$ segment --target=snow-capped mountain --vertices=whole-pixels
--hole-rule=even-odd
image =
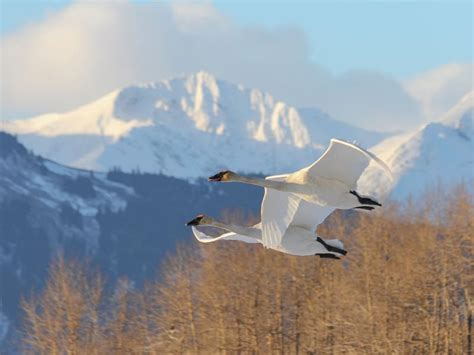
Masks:
[[[366,131],[335,120],[316,109],[297,109],[273,98],[270,94],[236,85],[218,79],[206,72],[200,72],[186,77],[118,90],[76,110],[62,114],[49,114],[25,120],[3,122],[1,129],[18,135],[19,140],[36,153],[66,165],[102,171],[117,167],[129,172],[135,169],[189,179],[204,177],[222,168],[231,168],[235,171],[271,174],[294,170],[313,161],[327,145],[330,138],[335,137],[357,141],[367,148],[384,139],[386,134]]]
[[[123,196],[127,194],[133,195],[133,190],[107,180],[105,174],[68,168],[49,160],[27,154],[26,150],[22,145],[4,144],[7,139],[14,138],[0,131],[1,138],[0,167],[2,174],[0,178],[0,202],[14,192],[19,196],[36,196],[46,206],[53,209],[60,209],[61,205],[68,204],[84,216],[94,216],[102,208],[107,208],[116,211],[125,208],[126,204]],[[90,177],[94,184],[87,181]]]
[[[474,91],[466,95],[438,121],[429,123],[414,131],[388,138],[371,149],[377,155],[390,166],[394,175],[394,181],[390,182],[387,178],[381,176],[380,171],[368,170],[359,183],[364,191],[384,196],[388,194],[397,199],[405,198],[408,194],[418,195],[430,187],[435,187],[438,183],[451,184],[463,181],[471,185],[474,178]]]
[[[190,76],[138,86],[131,86],[111,93],[74,111],[61,114],[48,114],[25,120],[3,121],[0,128],[18,135],[18,140],[36,153],[70,166],[101,171],[106,171],[118,167],[125,171],[153,172],[193,181],[225,168],[247,173],[273,174],[292,171],[308,164],[321,154],[332,137],[355,141],[365,148],[369,148],[392,167],[395,181],[390,181],[379,171],[369,170],[360,183],[362,191],[384,196],[394,191],[393,195],[404,197],[409,193],[417,193],[441,180],[448,183],[472,177],[472,155],[473,145],[472,120],[473,94],[468,94],[439,121],[432,122],[414,131],[394,136],[360,129],[335,120],[328,115],[314,108],[296,108],[275,99],[269,94],[220,80],[205,71]]]

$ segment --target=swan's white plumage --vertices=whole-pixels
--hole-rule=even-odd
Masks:
[[[317,176],[332,180],[336,180],[342,182],[348,186],[355,188],[358,180],[364,171],[368,166],[371,160],[376,161],[391,177],[392,173],[386,164],[372,153],[356,145],[337,139],[331,139],[329,146],[322,156],[307,169],[310,176]]]
[[[303,256],[325,254],[332,254],[339,257],[345,254],[337,251],[329,251],[324,244],[317,240],[317,235],[312,231],[296,226],[290,225],[283,236],[281,244],[276,245],[270,248],[283,253],[294,255]],[[262,230],[260,224],[250,227],[225,225],[219,222],[215,221],[208,224],[226,230],[230,230],[234,228],[239,228],[240,233],[230,232],[217,237],[213,237],[206,234],[195,227],[191,227],[197,240],[204,243],[208,243],[220,240],[227,240],[242,241],[248,243],[262,243]],[[344,250],[344,246],[341,240],[334,239],[329,240],[325,240],[325,244]],[[246,235],[248,232],[249,236]]]
[[[293,194],[272,189],[265,188],[265,192],[261,207],[262,229],[262,241],[264,246],[271,248],[275,247],[281,244],[282,238],[290,225],[301,227],[314,232],[316,229],[334,209],[333,207],[321,206],[307,202]],[[269,176],[265,179],[276,181],[284,181],[288,175]]]
[[[351,143],[335,139],[331,139],[330,145],[320,158],[310,166],[292,174],[279,175],[267,177],[266,180],[299,183],[310,182],[312,177],[320,177],[325,179],[326,183],[323,191],[319,191],[324,199],[330,197],[340,196],[340,200],[331,207],[317,203],[317,195],[313,196],[312,202],[307,202],[299,196],[292,193],[266,187],[261,209],[263,242],[266,247],[273,247],[280,244],[283,236],[290,224],[303,227],[314,231],[319,224],[337,207],[354,207],[357,202],[353,202],[354,196],[349,195],[349,189],[355,189],[358,180],[372,159],[381,165],[391,176],[390,169],[379,159],[371,153]],[[341,186],[345,192],[341,195]]]
[[[238,234],[231,232],[225,233],[221,235],[216,237],[212,237],[199,230],[195,227],[193,225],[192,230],[194,235],[199,242],[205,243],[209,243],[214,242],[218,240],[235,240],[244,242],[249,243],[261,243],[261,241],[257,239],[247,236]]]
[[[296,213],[301,199],[291,193],[284,192],[271,189],[265,188],[264,197],[261,206],[262,232],[262,237],[263,245],[270,248],[280,245],[282,237],[288,228]],[[271,179],[272,177],[266,178]]]
[[[329,239],[324,241],[329,245],[340,249],[344,249],[344,245],[342,241],[338,239]]]
[[[208,243],[220,240],[235,240],[250,243],[260,243],[269,248],[285,253],[296,255],[333,254],[337,256],[342,256],[337,253],[328,251],[316,238],[315,230],[335,208],[331,207],[321,206],[307,202],[290,193],[266,188],[264,198],[262,202],[262,222],[250,227],[224,225],[216,222],[208,224],[228,230],[238,229],[239,233],[229,232],[216,237],[210,236],[192,226],[193,233],[198,241]],[[343,250],[344,246],[341,240],[334,239],[324,241],[329,245]],[[267,177],[267,179],[277,181],[285,181],[286,175]],[[283,224],[278,218],[284,219]],[[265,229],[266,224],[271,228]],[[286,208],[288,203],[290,207]],[[263,222],[265,218],[267,223]]]
[[[299,226],[312,231],[316,231],[317,226],[323,222],[323,221],[334,211],[335,207],[321,206],[302,200],[300,200],[299,204],[291,225]]]

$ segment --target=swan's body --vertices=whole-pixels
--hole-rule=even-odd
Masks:
[[[262,205],[262,235],[265,245],[272,248],[280,243],[286,231],[292,222],[300,204],[305,203],[327,208],[332,207],[331,212],[334,208],[345,209],[360,208],[370,210],[382,205],[370,197],[360,196],[355,190],[357,182],[363,172],[368,166],[371,160],[375,161],[391,174],[389,168],[379,159],[371,153],[353,144],[332,138],[329,147],[319,159],[309,166],[290,174],[269,177],[263,179],[244,177],[229,171],[222,172],[209,178],[210,181],[239,182],[265,187],[265,195]],[[269,198],[272,202],[268,202]]]
[[[221,240],[237,240],[249,243],[260,243],[267,247],[287,254],[304,256],[309,255],[319,255],[323,257],[330,257],[337,258],[345,254],[343,243],[337,239],[325,240],[315,234],[316,227],[335,209],[312,204],[301,200],[297,205],[291,204],[290,209],[294,206],[295,210],[291,220],[280,237],[271,227],[266,229],[265,224],[260,223],[250,227],[246,227],[222,223],[206,216],[199,216],[187,224],[193,227],[193,232],[198,241],[206,243]],[[262,221],[270,213],[276,213],[276,218],[281,214],[285,220],[286,204],[291,194],[274,190],[266,189],[264,198],[262,202]],[[195,227],[201,225],[214,226],[230,232],[217,237],[211,237]],[[270,177],[275,180],[280,177]]]
[[[300,256],[319,255],[325,255],[329,254],[335,257],[339,257],[345,254],[343,243],[337,239],[323,240],[328,246],[341,250],[341,252],[329,251],[322,243],[317,240],[317,235],[303,228],[290,226],[287,230],[282,239],[281,244],[270,248],[283,253]],[[259,243],[263,245],[261,223],[251,227],[246,227],[238,226],[241,233],[246,233],[242,234],[233,232],[229,232],[216,237],[209,236],[194,226],[192,227],[193,233],[197,240],[203,243],[208,243],[220,240],[234,240],[249,243]],[[227,225],[217,222],[220,228],[230,231],[235,230],[235,226],[231,225]],[[217,226],[212,222],[208,222],[200,225]]]
[[[278,175],[282,178],[277,181],[266,179],[244,177],[229,171],[223,172],[209,178],[210,181],[234,182],[240,182],[259,186],[284,192],[289,192],[306,201],[324,206],[330,206],[342,209],[350,209],[361,206],[381,206],[378,202],[370,198],[361,198],[355,191],[357,181],[368,166],[371,160],[375,161],[391,174],[390,169],[381,160],[371,153],[353,144],[335,139],[331,139],[330,145],[321,157],[309,166],[290,174]]]

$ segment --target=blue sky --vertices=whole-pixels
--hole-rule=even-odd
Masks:
[[[335,118],[362,127],[379,130],[401,130],[415,127],[422,123],[439,118],[473,88],[473,11],[471,2],[385,1],[306,2],[248,1],[187,2],[181,1],[150,2],[142,1],[57,1],[51,2],[1,0],[1,115],[2,119],[18,119],[46,113],[73,110],[115,90],[132,84],[162,80],[205,70],[223,80],[268,92],[276,98],[296,107],[317,107]]]
[[[312,56],[315,61],[322,63],[336,72],[340,72],[355,68],[377,70],[399,77],[404,77],[442,65],[449,62],[468,62],[473,60],[473,23],[472,2],[430,2],[426,1],[378,2],[344,1],[346,2],[278,2],[271,4],[267,2],[261,2],[256,5],[244,5],[234,2],[217,3],[221,8],[243,23],[252,24],[262,23],[268,26],[287,24],[302,27],[309,37],[312,49]]]

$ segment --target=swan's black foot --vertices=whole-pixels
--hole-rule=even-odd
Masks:
[[[374,207],[370,206],[357,206],[359,207],[354,207],[354,209],[359,209],[368,210],[370,211],[375,209]]]
[[[371,205],[382,206],[380,203],[368,197],[363,197],[358,194],[355,190],[351,190],[350,193],[357,197],[358,201],[363,205]]]
[[[338,259],[340,259],[340,257],[337,257],[336,255],[332,254],[329,254],[330,253],[326,254],[317,254],[315,255],[319,255],[320,258]]]
[[[317,241],[323,245],[328,251],[344,255],[348,254],[346,253],[348,252],[344,250],[330,245],[325,242],[322,238],[318,237],[317,236]]]

